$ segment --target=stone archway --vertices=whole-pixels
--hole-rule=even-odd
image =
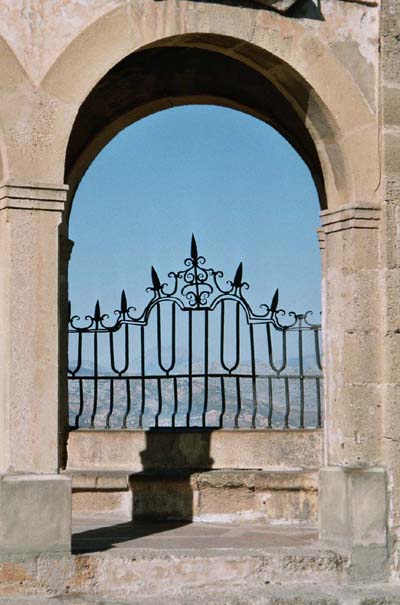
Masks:
[[[382,465],[379,397],[381,341],[379,271],[379,209],[380,165],[379,126],[373,99],[357,79],[351,64],[346,66],[335,43],[335,28],[311,27],[300,19],[287,19],[264,10],[217,3],[145,2],[114,5],[92,18],[77,17],[77,32],[65,25],[65,44],[49,39],[49,46],[55,49],[25,80],[22,76],[11,83],[13,103],[0,105],[9,182],[3,197],[8,216],[2,232],[12,235],[3,245],[15,291],[23,283],[24,300],[16,295],[13,308],[4,300],[3,334],[14,354],[3,363],[3,384],[10,385],[5,403],[9,434],[22,434],[17,411],[24,414],[34,400],[35,413],[22,433],[30,447],[17,450],[6,441],[0,456],[3,472],[56,472],[59,462],[55,434],[60,422],[57,400],[63,384],[58,375],[66,356],[60,347],[60,293],[65,308],[65,260],[68,253],[65,178],[73,192],[84,170],[105,143],[126,124],[170,104],[211,101],[244,110],[272,124],[293,143],[311,169],[320,194],[325,252],[323,288],[327,382],[326,464],[344,467]],[[40,444],[43,421],[49,422],[51,462]],[[27,343],[16,326],[16,317],[22,317],[36,337]],[[50,308],[50,322],[42,311],[32,318],[25,308],[25,299],[33,300],[38,309]],[[39,352],[46,352],[46,378],[39,372],[35,360]],[[21,388],[12,365],[13,359],[26,368]],[[348,536],[349,503],[343,502],[343,533]],[[218,81],[210,77],[209,64],[225,77]],[[368,403],[369,415],[364,414],[360,400]],[[336,28],[346,20],[338,11]],[[238,74],[246,86],[236,86]],[[159,71],[163,64],[170,78]],[[195,73],[186,72],[195,63]],[[58,22],[55,32],[64,31]],[[16,215],[15,207],[26,212]],[[134,79],[141,83],[137,91]]]
[[[69,184],[71,200],[82,175],[97,153],[124,127],[150,114],[169,107],[197,103],[224,105],[250,114],[268,123],[280,132],[295,148],[308,166],[315,181],[322,210],[327,207],[324,177],[318,151],[301,113],[272,81],[244,62],[223,53],[192,46],[186,36],[181,44],[170,46],[170,40],[164,40],[163,44],[141,50],[131,54],[116,65],[97,83],[80,107],[69,138],[66,157],[65,182]],[[305,105],[309,102],[310,93],[305,82],[297,78],[297,94]],[[280,63],[267,53],[265,59],[272,65]],[[333,127],[327,124],[323,127],[329,131],[329,136],[334,138]]]

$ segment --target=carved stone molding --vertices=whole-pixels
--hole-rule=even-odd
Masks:
[[[67,185],[60,186],[44,184],[20,184],[12,183],[3,185],[0,189],[0,210],[9,209],[45,210],[50,211],[62,211],[64,210],[68,189]]]
[[[326,210],[321,212],[321,225],[323,230],[326,234],[349,229],[378,229],[380,218],[380,206],[366,204],[358,206],[343,206],[342,208],[333,210]]]

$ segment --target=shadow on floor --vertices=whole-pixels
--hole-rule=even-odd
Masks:
[[[147,523],[136,524],[132,521],[128,521],[123,523],[76,532],[72,536],[72,552],[75,554],[82,554],[108,550],[117,545],[155,534],[177,529],[190,524],[190,521],[145,524]]]

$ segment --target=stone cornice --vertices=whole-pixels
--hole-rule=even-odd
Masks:
[[[0,210],[7,209],[17,209],[36,210],[57,211],[59,212],[64,210],[68,190],[68,186],[64,185],[59,186],[48,184],[36,184],[28,183],[24,184],[11,183],[0,186]]]
[[[335,210],[326,210],[321,212],[321,225],[326,234],[339,231],[351,229],[378,229],[380,218],[380,207],[376,205],[365,204],[357,206],[353,206],[347,205]]]

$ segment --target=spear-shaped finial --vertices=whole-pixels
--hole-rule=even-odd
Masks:
[[[234,278],[233,283],[233,285],[235,289],[239,289],[242,285],[243,269],[243,264],[241,261],[237,268]]]
[[[151,268],[151,275],[153,286],[153,288],[155,292],[159,292],[161,289],[161,283],[157,272],[153,266]]]
[[[123,315],[125,315],[127,312],[128,307],[127,304],[127,300],[126,295],[124,290],[123,289],[121,295],[120,310]]]
[[[279,291],[277,288],[276,290],[273,297],[271,302],[270,309],[271,317],[276,311],[278,306],[279,296]]]
[[[96,301],[96,302],[94,314],[94,319],[96,323],[99,323],[101,320],[101,313],[99,300]]]
[[[198,257],[198,252],[196,240],[194,234],[192,234],[191,243],[191,258],[195,261],[197,261]]]

